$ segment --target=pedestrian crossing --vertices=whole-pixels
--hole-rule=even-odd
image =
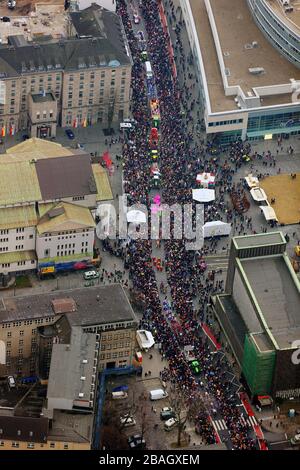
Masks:
[[[220,419],[218,420],[212,420],[212,424],[216,432],[218,433],[218,432],[227,430],[228,428],[224,419]],[[241,416],[240,419],[241,424],[245,426],[252,427],[256,425],[257,425],[257,421],[255,417],[256,416],[249,416],[246,418],[243,416]]]

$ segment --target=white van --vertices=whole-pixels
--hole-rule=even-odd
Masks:
[[[147,78],[152,78],[153,76],[153,74],[151,64],[149,61],[146,61],[145,64],[146,74]]]
[[[176,419],[175,418],[171,418],[167,420],[164,425],[164,430],[168,432],[172,430],[173,428],[177,426],[178,423]]]
[[[168,396],[168,393],[166,392],[162,389],[158,389],[154,390],[151,390],[150,393],[150,400],[155,401],[153,400],[158,400],[169,397]]]
[[[122,391],[118,391],[116,392],[112,392],[112,398],[113,400],[120,399],[124,399],[128,397],[128,396],[127,392]]]
[[[85,280],[96,279],[99,277],[99,273],[96,271],[89,271],[84,273],[84,278]]]
[[[120,130],[126,129],[130,129],[130,131],[133,127],[132,123],[128,122],[123,122],[121,123],[120,124]]]

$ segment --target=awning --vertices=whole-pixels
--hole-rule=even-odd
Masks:
[[[127,222],[136,223],[146,223],[146,214],[143,212],[139,210],[131,210],[127,212]]]
[[[276,214],[273,208],[272,207],[267,205],[268,206],[259,206],[263,213],[266,220],[268,221],[273,220],[278,221]]]
[[[195,200],[201,202],[207,202],[214,201],[215,199],[215,190],[213,189],[193,189],[192,192],[193,196],[193,200]]]
[[[251,188],[250,192],[253,199],[258,202],[265,201],[267,201],[267,196],[265,192],[262,188],[257,187],[252,189]]]

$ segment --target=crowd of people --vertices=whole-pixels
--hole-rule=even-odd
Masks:
[[[240,420],[239,411],[234,402],[232,384],[226,380],[226,369],[229,365],[218,355],[212,355],[202,331],[203,311],[216,287],[214,280],[207,279],[197,267],[205,252],[215,250],[214,243],[197,252],[186,250],[184,239],[164,241],[165,267],[170,292],[172,315],[170,315],[170,306],[166,307],[167,297],[162,307],[156,274],[153,268],[152,240],[132,240],[127,243],[125,258],[134,292],[142,294],[145,307],[140,326],[151,330],[161,347],[161,353],[168,361],[168,371],[164,373],[164,377],[181,387],[189,400],[200,394],[205,405],[196,416],[196,427],[205,442],[209,444],[217,442],[210,416],[211,406],[226,421],[233,449],[253,449],[256,443],[249,438],[247,430]],[[241,156],[247,150],[240,141],[231,148],[228,161],[221,165],[209,155],[210,149],[202,142],[195,144],[193,140],[193,125],[188,103],[190,96],[185,94],[172,74],[168,48],[168,34],[162,29],[157,0],[149,0],[142,4],[141,9],[148,37],[147,48],[154,73],[160,106],[161,117],[160,134],[160,167],[162,175],[162,200],[167,204],[192,202],[192,188],[196,173],[204,170],[216,174],[218,182],[218,197],[214,205],[205,211],[205,219],[210,221],[217,211],[229,220],[240,215],[233,213],[224,195],[232,189],[232,173],[244,163]],[[144,68],[138,42],[132,27],[125,0],[117,0],[117,10],[122,19],[133,59],[132,78],[132,99],[131,112],[137,123],[124,143],[123,158],[124,191],[129,195],[130,204],[142,203],[150,207],[151,202],[149,181],[148,138],[151,124],[146,92]],[[201,383],[197,381],[186,361],[183,345],[192,345],[201,366]],[[178,26],[177,31],[177,53],[181,55],[181,64],[186,64]],[[198,292],[202,292],[199,312],[195,311],[194,299]],[[192,77],[187,64],[186,75]],[[247,220],[247,229],[252,223]],[[223,289],[220,281],[217,288]],[[181,326],[174,329],[175,323]]]

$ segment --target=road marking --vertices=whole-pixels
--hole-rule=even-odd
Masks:
[[[217,428],[218,431],[226,430],[227,428],[226,421],[225,423],[224,419],[220,419],[222,420],[213,420],[212,423],[215,429]]]

